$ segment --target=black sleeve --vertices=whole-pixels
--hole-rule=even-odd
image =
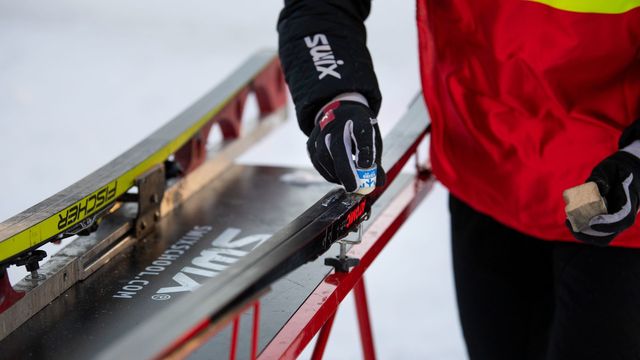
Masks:
[[[371,109],[377,115],[380,107],[381,97],[371,58],[366,45],[366,32],[364,21],[370,13],[371,0],[286,0],[278,21],[279,43],[279,53],[285,76],[295,104],[298,121],[301,129],[308,135],[314,127],[314,118],[319,109],[334,97],[345,92],[359,92],[368,100]]]
[[[619,140],[619,148],[621,149],[629,145],[636,140],[640,140],[640,119],[637,120],[624,130]]]

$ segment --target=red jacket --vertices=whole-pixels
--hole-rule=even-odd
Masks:
[[[562,190],[583,183],[597,163],[617,150],[617,143],[622,131],[640,117],[640,0],[448,0],[418,0],[418,20],[423,91],[432,119],[431,155],[434,173],[450,191],[476,209],[521,232],[549,240],[571,240],[572,236],[566,228]],[[640,247],[640,221],[613,241],[614,246]]]

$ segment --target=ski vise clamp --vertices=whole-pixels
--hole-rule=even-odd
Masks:
[[[357,225],[356,231],[356,236],[351,235],[337,241],[339,245],[339,256],[326,258],[324,262],[326,266],[334,267],[336,272],[347,273],[349,272],[350,268],[359,265],[360,259],[347,256],[348,246],[358,244],[362,242],[362,232],[363,224],[362,222]]]
[[[138,191],[137,201],[138,205],[138,215],[135,221],[135,236],[140,239],[148,235],[153,231],[156,222],[160,220],[161,215],[160,208],[164,194],[166,185],[165,170],[164,165],[160,164],[153,167],[138,177],[135,181]]]

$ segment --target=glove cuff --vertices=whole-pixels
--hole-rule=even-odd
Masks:
[[[628,145],[621,149],[621,151],[623,151],[635,156],[636,158],[640,159],[640,140],[635,140]]]
[[[620,149],[625,148],[633,142],[640,139],[640,119],[634,122],[628,127],[624,130],[620,137],[618,144]]]
[[[317,124],[322,115],[327,107],[334,102],[339,101],[350,101],[359,103],[369,107],[369,104],[366,98],[361,94],[357,92],[345,92],[335,97],[324,105],[321,108],[316,115],[314,119],[314,124]]]
[[[640,159],[640,140],[635,140],[635,141],[621,149],[620,150],[628,153]]]

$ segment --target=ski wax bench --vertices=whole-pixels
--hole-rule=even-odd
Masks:
[[[6,336],[58,296],[78,282],[86,278],[121,252],[129,248],[142,238],[149,235],[157,223],[203,187],[211,182],[233,164],[233,160],[285,119],[286,90],[278,59],[273,51],[262,51],[254,55],[220,84],[172,120],[128,151],[90,175],[43,202],[0,224],[0,327],[0,340]],[[46,242],[75,234],[82,235],[44,264],[37,278],[26,278],[11,287],[5,268],[12,263],[28,263],[38,269],[38,252],[33,250]],[[244,105],[250,93],[255,95],[259,110],[259,121],[252,127],[242,126]],[[223,137],[222,146],[216,151],[207,151],[206,146],[212,126],[219,126]],[[136,193],[127,192],[134,184],[138,188]],[[58,228],[58,223],[64,220],[64,226]]]
[[[340,188],[333,189],[287,225],[282,228],[254,250],[205,283],[192,293],[169,305],[166,310],[142,323],[119,339],[100,355],[101,360],[131,356],[136,358],[183,357],[206,342],[209,337],[217,332],[232,319],[249,307],[281,278],[322,255],[337,241],[356,229],[362,221],[372,215],[371,208],[392,188],[403,167],[414,154],[418,146],[428,131],[428,116],[421,96],[417,96],[406,114],[385,138],[385,146],[382,162],[387,168],[387,184],[366,197],[359,195],[346,193]],[[405,178],[401,185],[409,186]],[[394,198],[385,200],[391,202]]]
[[[116,200],[136,185],[136,179],[154,167],[163,164],[173,154],[183,171],[188,172],[201,164],[205,155],[204,144],[212,124],[219,123],[225,139],[237,138],[240,134],[240,117],[247,94],[251,91],[255,92],[262,116],[284,106],[286,92],[278,63],[273,52],[261,52],[251,58],[222,83],[161,128],[126,152],[88,176],[49,198],[0,224],[0,264],[12,264],[16,258],[49,241],[56,240],[85,231],[90,231],[96,220],[96,215],[101,215],[112,207]]]

